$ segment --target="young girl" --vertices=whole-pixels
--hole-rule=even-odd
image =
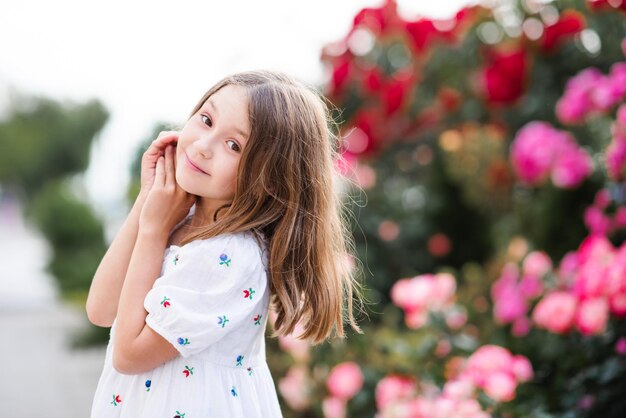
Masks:
[[[334,328],[338,337],[344,337],[343,322],[346,318],[354,330],[362,334],[352,315],[352,299],[359,287],[348,261],[351,242],[341,212],[342,204],[335,193],[334,159],[337,151],[337,138],[329,128],[331,120],[326,104],[313,89],[281,73],[269,71],[247,71],[224,78],[203,95],[180,132],[162,132],[142,156],[141,191],[127,219],[99,265],[92,282],[86,306],[89,320],[97,326],[112,327],[103,370],[93,401],[91,418],[133,418],[282,417],[276,391],[265,357],[265,331],[270,307],[276,314],[273,337],[291,334],[298,322],[305,328],[301,337],[316,345],[330,338]]]

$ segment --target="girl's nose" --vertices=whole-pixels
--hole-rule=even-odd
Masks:
[[[214,139],[207,135],[197,139],[195,145],[198,152],[203,158],[207,159],[213,156],[213,149],[215,141]]]

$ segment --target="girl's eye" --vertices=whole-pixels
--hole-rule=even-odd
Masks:
[[[209,117],[205,115],[201,115],[201,118],[207,118],[207,120],[211,121],[210,122],[210,125],[207,125],[211,127],[212,126],[212,122],[210,118],[208,118]]]
[[[241,151],[239,146],[236,142],[232,140],[228,140],[227,142],[234,144],[234,149],[231,145],[231,149],[237,152]]]

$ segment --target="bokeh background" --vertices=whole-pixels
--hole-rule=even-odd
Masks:
[[[294,338],[267,339],[268,357],[285,417],[411,417],[415,418],[500,417],[622,417],[626,409],[626,186],[626,0],[357,1],[352,2],[210,1],[106,3],[22,1],[3,6],[0,30],[0,348],[0,416],[43,417],[87,417],[102,364],[109,330],[88,324],[83,306],[93,273],[136,197],[140,156],[159,131],[181,125],[204,91],[224,75],[243,69],[270,68],[285,71],[316,87],[334,103],[344,145],[337,169],[351,180],[343,191],[358,254],[354,264],[369,300],[359,318],[364,335],[348,331],[348,338],[313,347]]]

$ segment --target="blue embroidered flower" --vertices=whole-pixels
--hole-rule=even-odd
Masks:
[[[235,397],[237,397],[238,396],[235,386],[232,386],[231,390],[231,394]]]
[[[177,340],[180,345],[184,346],[190,344],[190,343],[187,338],[184,338],[184,339],[181,337]]]
[[[223,329],[224,328],[226,323],[229,322],[229,321],[226,316],[227,315],[223,315],[219,317],[218,318],[218,325],[221,325]]]
[[[236,366],[242,366],[242,362],[244,358],[244,356],[243,355],[239,355],[236,360],[237,361]]]
[[[145,385],[147,389],[147,391],[150,391],[151,384],[151,380],[149,378],[147,381],[146,379]]]
[[[221,261],[220,262],[219,264],[229,266],[231,261],[227,255],[225,254],[221,254],[219,257]]]

